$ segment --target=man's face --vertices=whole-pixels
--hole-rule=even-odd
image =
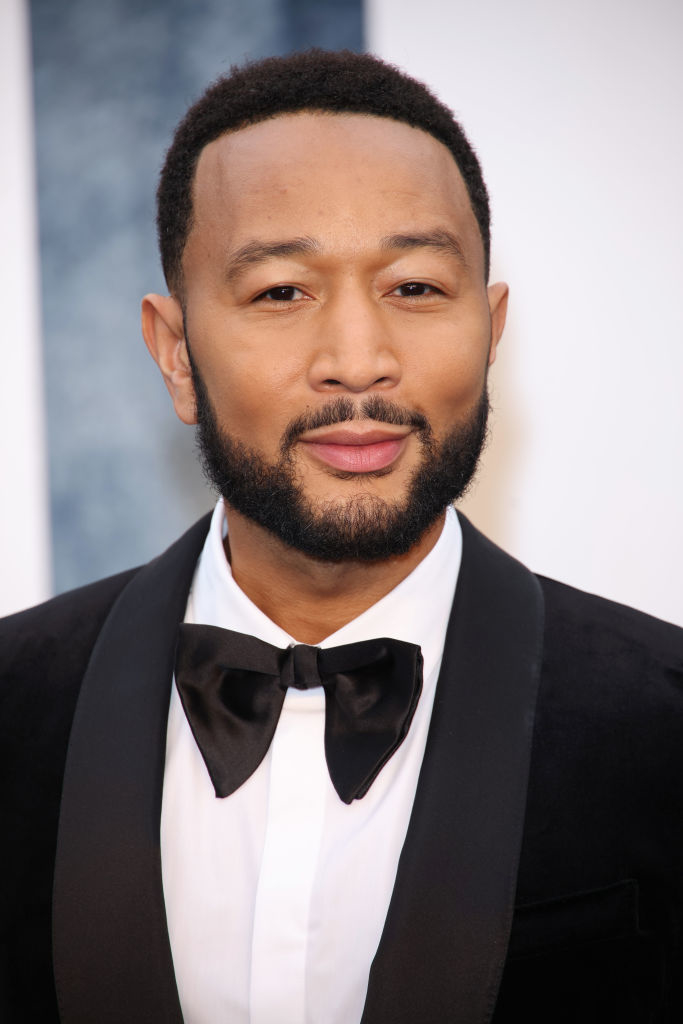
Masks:
[[[356,520],[383,519],[396,531],[395,510],[407,508],[426,467],[432,474],[428,490],[449,470],[443,453],[481,442],[486,375],[503,322],[504,288],[484,286],[482,242],[462,178],[449,151],[428,134],[390,120],[366,116],[301,113],[281,116],[222,137],[204,148],[196,168],[193,221],[184,256],[185,328],[200,392],[201,434],[214,440],[213,456],[239,459],[237,467],[253,466],[256,480],[268,468],[284,471],[311,520],[338,519],[351,509]],[[181,388],[174,392],[177,413],[189,423],[195,419],[194,392]],[[433,520],[460,487],[450,486],[429,514]]]

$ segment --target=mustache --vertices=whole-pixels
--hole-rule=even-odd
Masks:
[[[307,410],[289,424],[283,436],[281,447],[283,454],[288,452],[297,439],[308,431],[349,421],[365,419],[387,424],[412,427],[421,433],[423,442],[427,442],[431,437],[431,427],[425,416],[413,410],[408,409],[378,395],[366,397],[359,405],[346,396],[341,396],[316,409]]]

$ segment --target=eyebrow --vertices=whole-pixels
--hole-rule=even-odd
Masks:
[[[252,240],[229,254],[225,276],[228,283],[233,283],[251,267],[265,262],[271,259],[292,256],[318,254],[323,251],[319,242],[309,236],[304,236],[275,242],[264,242]],[[422,248],[427,248],[447,253],[455,257],[465,268],[469,266],[459,239],[449,231],[440,229],[434,231],[406,234],[400,233],[386,236],[380,240],[380,248],[384,250],[402,250],[407,251]]]
[[[463,248],[458,238],[449,231],[440,229],[423,233],[407,234],[396,234],[384,237],[380,243],[381,248],[387,250],[410,250],[422,248],[428,248],[452,255],[467,269],[468,263]]]
[[[269,242],[251,241],[229,254],[226,272],[226,281],[233,282],[238,278],[250,267],[265,262],[271,259],[296,255],[320,253],[321,249],[320,244],[310,237],[300,237],[276,242]]]

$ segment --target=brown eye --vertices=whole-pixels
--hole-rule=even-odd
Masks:
[[[277,286],[266,291],[257,296],[257,299],[266,299],[278,302],[290,302],[302,296],[303,293],[297,288],[293,286]]]
[[[420,297],[431,294],[438,293],[438,289],[433,286],[423,282],[407,282],[398,286],[396,290],[401,297]]]

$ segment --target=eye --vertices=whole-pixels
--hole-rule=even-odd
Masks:
[[[287,285],[282,285],[271,288],[261,293],[255,297],[254,301],[258,301],[265,300],[275,302],[291,302],[299,299],[304,298],[304,294],[298,287]]]
[[[443,294],[441,290],[435,286],[424,282],[416,281],[409,281],[401,284],[394,289],[394,294],[398,294],[400,297],[413,298],[420,298],[432,295],[438,295]]]

